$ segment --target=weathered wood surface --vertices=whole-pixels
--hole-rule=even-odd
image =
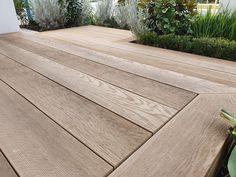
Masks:
[[[173,51],[140,45],[134,44],[128,41],[120,42],[116,40],[116,36],[111,39],[111,37],[107,37],[106,31],[102,32],[97,30],[96,27],[86,27],[76,31],[76,29],[72,30],[64,30],[53,32],[49,32],[41,33],[40,36],[53,37],[62,40],[74,43],[74,44],[85,47],[90,49],[99,51],[107,54],[134,61],[153,66],[164,69],[170,70],[195,77],[197,77],[224,84],[228,84],[232,86],[236,86],[236,72],[234,68],[236,64],[232,62],[213,59],[205,57]],[[124,36],[130,34],[123,30]],[[86,35],[89,31],[90,35]]]
[[[62,85],[95,102],[120,115],[146,129],[152,132],[156,131],[168,121],[177,111],[176,109],[158,103],[127,91],[90,76],[81,72],[74,70],[70,68],[47,59],[30,52],[11,45],[7,45],[3,42],[0,42],[0,49],[0,53],[4,54],[13,59],[27,66]]]
[[[224,108],[235,114],[236,98],[236,63],[188,54],[129,43],[132,38],[130,31],[90,26],[74,28],[41,33],[20,33],[0,35],[0,74],[0,78],[14,89],[17,93],[0,81],[0,106],[0,119],[5,120],[0,122],[0,141],[0,147],[15,169],[20,171],[20,176],[70,176],[127,177],[157,177],[161,176],[192,177],[212,177],[223,148],[227,134],[227,126],[219,117],[220,109]],[[52,151],[54,144],[50,144],[51,139],[57,143],[56,152]],[[34,155],[36,146],[44,156]],[[14,152],[12,147],[17,147],[23,155]],[[70,155],[60,156],[59,152],[65,151]],[[71,159],[65,164],[60,163],[62,159]],[[60,139],[52,139],[59,135]],[[76,148],[72,144],[76,144],[80,148]],[[80,166],[81,161],[86,162]],[[81,156],[76,156],[79,151]],[[52,165],[55,160],[57,165]],[[6,105],[11,105],[5,109]],[[55,174],[51,175],[52,170]]]
[[[118,56],[122,55],[123,53],[128,54],[125,52],[131,52],[132,55],[137,53],[137,57],[139,56],[144,57],[142,55],[147,56],[140,61],[146,62],[149,56],[155,57],[156,63],[159,61],[166,61],[166,59],[170,63],[174,62],[176,64],[180,63],[184,64],[188,64],[190,66],[196,66],[200,68],[208,68],[209,70],[213,70],[236,74],[235,67],[236,67],[236,63],[228,61],[222,60],[217,60],[213,58],[206,57],[192,54],[169,50],[141,45],[134,44],[129,42],[134,39],[130,31],[122,30],[115,30],[108,28],[105,29],[100,27],[94,26],[84,26],[86,27],[74,28],[73,30],[67,29],[55,31],[50,31],[38,34],[41,36],[51,37],[53,36],[68,42],[68,39],[74,43],[82,46],[89,47],[93,46],[95,50],[102,46],[109,46],[109,51],[103,47],[103,52],[108,53],[114,51],[113,55],[117,54],[117,50],[121,49],[123,51]],[[123,39],[128,39],[129,40],[120,43],[119,41]],[[99,43],[99,40],[107,41],[104,43],[100,41],[100,46],[96,44]],[[113,45],[110,45],[111,41]],[[112,36],[109,35],[112,33]]]
[[[4,80],[8,84],[21,94],[33,104],[54,120],[56,122],[66,129],[87,146],[114,166],[118,165],[126,157],[140,146],[146,140],[152,135],[148,132],[113,113],[78,95],[57,84],[25,67],[1,55],[0,56],[0,79]]]
[[[22,97],[9,87],[2,82],[0,82],[0,146],[2,150],[14,167],[20,176],[25,177],[36,177],[34,176],[47,177],[69,176],[74,177],[79,176],[92,177],[90,176],[99,177],[107,175],[113,168],[69,134],[48,118]]]
[[[22,38],[16,37],[12,38],[8,37],[3,40],[11,44],[29,51],[69,67],[80,71],[89,75],[91,75],[99,79],[120,87],[152,100],[163,104],[176,109],[181,109],[196,96],[196,94],[185,90],[174,87],[158,82],[148,79],[126,72],[104,65],[73,55],[38,43]]]
[[[54,38],[51,38],[39,36],[35,36],[24,34],[17,34],[23,37],[32,41],[58,49],[87,59],[93,61],[106,65],[131,73],[167,84],[184,89],[194,92],[199,93],[236,93],[236,89],[232,87],[231,88],[227,85],[221,83],[215,82],[197,77],[194,77],[185,73],[185,74],[180,73],[175,71],[164,69],[135,61],[125,59],[88,49],[75,44]],[[230,75],[225,77],[230,78]],[[120,54],[123,52],[119,52]],[[175,66],[175,64],[172,65]]]
[[[233,113],[236,114],[236,94],[232,95],[226,95],[222,94],[218,95],[212,94],[203,94],[199,96],[186,107],[162,129],[158,132],[144,145],[132,156],[112,173],[109,177],[156,177],[161,176],[192,177],[202,177],[207,175],[209,170],[219,155],[226,139],[227,135],[227,126],[223,123],[219,115],[220,109],[224,108]]]
[[[14,170],[13,170],[11,166],[7,160],[4,156],[0,150],[0,176],[3,177],[17,177],[17,175]]]

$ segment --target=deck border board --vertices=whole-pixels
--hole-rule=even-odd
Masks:
[[[228,126],[222,122],[218,113],[223,106],[227,109],[236,114],[235,108],[236,104],[236,94],[201,94],[190,103],[165,126],[159,131],[133,155],[110,174],[108,177],[141,177],[166,176],[170,176],[174,174],[179,177],[185,176],[202,177],[212,177],[215,175],[214,171],[219,161],[225,146],[225,141],[228,136],[227,134]],[[212,107],[210,113],[203,113],[209,108],[204,108],[204,103]],[[184,131],[180,129],[180,125],[186,129]],[[161,151],[159,150],[165,147],[165,151]],[[180,135],[186,138],[175,137]],[[199,132],[196,128],[203,129]],[[191,134],[186,136],[186,132]],[[191,112],[192,117],[188,114]]]

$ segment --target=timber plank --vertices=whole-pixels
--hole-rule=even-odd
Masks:
[[[4,56],[0,55],[0,78],[12,87],[26,98],[33,104],[54,120],[56,122],[72,134],[92,150],[114,166],[117,166],[124,159],[128,156],[147,140],[152,134],[117,115],[78,95],[52,81]]]
[[[16,36],[21,36],[32,41],[52,47],[90,60],[122,70],[128,72],[144,77],[164,83],[168,84],[187,90],[198,93],[235,93],[235,88],[229,87],[228,85],[217,83],[196,77],[194,77],[179,73],[164,69],[159,68],[144,64],[133,61],[128,60],[99,52],[89,49],[81,47],[72,43],[66,42],[58,39],[52,38],[43,37],[38,35],[17,34]]]
[[[69,67],[80,71],[84,73],[88,74],[112,84],[120,87],[152,100],[176,109],[178,110],[185,106],[189,102],[196,96],[196,94],[185,90],[174,87],[145,78],[126,72],[104,65],[70,54],[41,44],[24,39],[16,37],[10,38],[3,39],[11,44],[29,51]]]
[[[207,176],[214,165],[219,156],[227,137],[227,127],[224,121],[221,120],[219,114],[222,108],[226,109],[232,113],[236,114],[235,108],[236,104],[236,94],[201,94],[196,98],[166,125],[158,132],[131,157],[113,172],[109,177],[150,177],[169,176],[184,177],[182,176],[190,177],[188,176],[194,177]]]
[[[112,170],[112,166],[111,166],[100,158],[86,147],[65,131],[57,125],[27,101],[2,82],[0,82],[0,147],[14,167],[20,176],[25,177],[59,177],[67,177],[65,176],[76,177],[80,176],[87,177],[101,177],[107,175]]]
[[[137,53],[137,57],[141,55],[145,55],[143,62],[147,61],[147,57],[155,57],[156,60],[162,59],[164,61],[168,60],[176,63],[189,64],[189,66],[197,66],[202,68],[206,68],[214,70],[221,71],[228,73],[236,74],[235,68],[236,66],[235,62],[228,61],[219,59],[213,58],[197,55],[176,51],[153,47],[131,43],[127,41],[120,43],[118,40],[118,43],[123,45],[117,45],[117,42],[113,41],[112,45],[108,44],[109,47],[113,46],[117,49],[122,49],[123,52],[128,51],[135,53]],[[67,38],[69,37],[70,32],[77,33],[74,35],[74,39],[81,34],[80,38],[86,36],[85,41],[87,41],[87,45],[88,47],[95,42],[100,42],[98,41],[90,41],[90,33],[98,32],[96,36],[100,39],[103,39],[103,35],[106,35],[106,33],[112,33],[117,35],[113,37],[120,37],[119,41],[120,40],[124,39],[124,36],[134,40],[130,31],[122,30],[115,30],[108,28],[93,26],[89,26],[85,27],[75,28],[73,30],[67,29],[60,30],[56,31],[50,31],[39,34],[41,35],[45,35],[49,36],[63,33],[64,36],[61,35],[59,39],[62,37]],[[99,44],[104,46],[108,43],[101,43]],[[109,40],[106,42],[111,42],[114,40]],[[110,52],[110,48],[105,51]],[[97,45],[93,47],[100,47]]]
[[[0,52],[17,61],[31,68],[49,78],[66,87],[91,100],[137,124],[152,132],[156,131],[168,121],[177,111],[177,110],[164,105],[145,98],[122,89],[95,78],[52,61],[30,52],[14,46],[5,44],[0,46]],[[0,43],[5,43],[1,41]]]
[[[0,176],[3,177],[17,177],[17,175],[14,171],[11,166],[8,162],[7,160],[4,156],[0,150]]]
[[[95,37],[100,35],[93,35],[93,32],[89,32],[90,35],[88,37],[88,31],[78,30],[78,28],[76,32],[75,30],[69,31],[65,31],[63,30],[43,33],[43,36],[52,37],[69,42],[71,42],[77,45],[101,52],[118,57],[145,64],[156,67],[173,71],[178,72],[183,74],[201,78],[215,82],[236,87],[236,72],[234,75],[226,69],[221,71],[213,69],[208,68],[206,63],[205,67],[201,66],[197,66],[187,62],[182,62],[178,60],[171,60],[165,57],[162,57],[162,52],[155,52],[155,48],[152,50],[145,50],[136,44],[139,47],[136,47],[128,43],[115,43],[110,40],[107,40],[103,38],[98,39]],[[231,62],[231,69],[234,64],[235,63]],[[165,51],[164,54],[168,54],[168,51]],[[147,49],[152,48],[151,46]]]

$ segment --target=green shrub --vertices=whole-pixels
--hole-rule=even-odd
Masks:
[[[31,7],[33,18],[34,21],[38,24],[40,28],[47,29],[51,29],[61,27],[63,27],[65,22],[65,17],[66,9],[62,8],[61,7],[59,2],[57,1],[59,0],[30,0]]]
[[[193,3],[188,2],[189,7],[191,7],[191,11],[187,5],[186,0],[156,0],[149,3],[148,4],[148,17],[146,21],[146,23],[150,30],[160,35],[167,34],[185,35],[190,34],[192,33],[191,26],[194,13],[193,12]]]
[[[23,25],[27,23],[27,21],[25,9],[26,7],[25,8],[25,3],[21,0],[14,0],[14,3],[17,15],[21,23],[21,25]]]
[[[209,8],[206,14],[206,15],[199,14],[196,18],[192,24],[193,36],[196,37],[219,37],[226,38],[232,40],[236,40],[236,11],[232,12],[226,9],[224,10],[220,9],[216,14],[211,13],[211,8]]]
[[[185,52],[202,55],[212,57],[225,59],[229,60],[236,61],[236,41],[231,41],[226,39],[218,38],[204,38],[206,37],[195,38],[191,36],[181,36],[171,34],[169,35],[158,35],[154,33],[147,33],[149,34],[139,36],[137,42],[143,44],[150,45],[163,48],[175,50]]]
[[[66,21],[65,25],[70,27],[71,26],[78,26],[80,23],[80,18],[82,10],[82,3],[80,1],[76,0],[65,0],[65,2],[66,14],[65,12]]]

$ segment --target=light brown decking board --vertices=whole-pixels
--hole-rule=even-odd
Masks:
[[[25,177],[40,176],[99,177],[108,176],[137,177],[188,176],[209,176],[222,150],[227,134],[227,126],[219,118],[219,109],[224,108],[235,114],[236,96],[236,63],[145,46],[129,43],[132,38],[130,31],[91,26],[80,27],[41,33],[19,33],[0,35],[0,148],[6,157],[8,161],[0,156],[0,163],[7,167],[7,171],[0,170],[0,176],[9,172],[14,168],[19,176]]]
[[[14,170],[9,163],[0,150],[0,171],[1,177],[17,177],[17,175]]]

